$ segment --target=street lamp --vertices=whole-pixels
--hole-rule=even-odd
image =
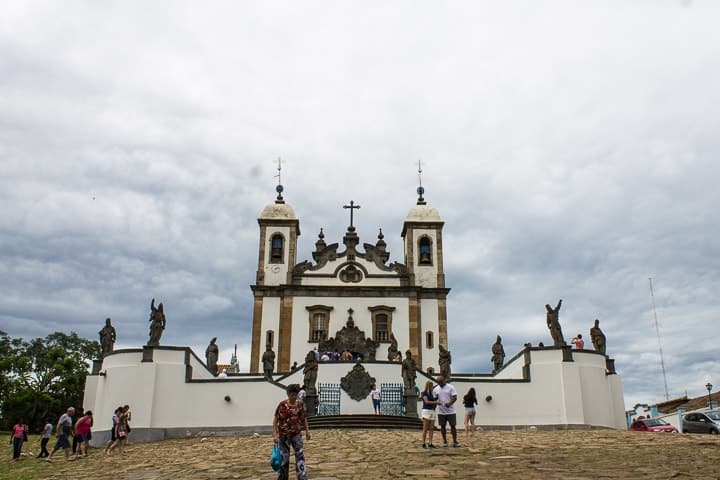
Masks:
[[[708,393],[708,401],[709,405],[712,401],[711,398],[711,391],[713,386],[709,381],[707,384],[706,382],[705,388],[707,389]]]

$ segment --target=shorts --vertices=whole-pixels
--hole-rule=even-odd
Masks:
[[[57,439],[55,446],[55,450],[60,449],[66,449],[70,448],[69,438],[65,435],[60,435]]]
[[[80,434],[76,434],[74,438],[78,444],[81,443],[82,443],[87,439],[86,436]]]
[[[473,407],[465,407],[465,415],[470,416],[474,416],[476,413],[476,409]]]
[[[113,428],[111,430],[111,441],[113,441],[117,440],[117,435],[116,430],[117,429]]]
[[[380,407],[380,400],[374,399],[373,400],[373,407],[377,409],[381,408]]]
[[[427,420],[434,421],[436,417],[436,411],[431,409],[422,409],[422,411],[421,415],[423,420]]]
[[[438,420],[440,427],[445,427],[448,422],[452,428],[456,426],[456,414],[452,413],[454,414],[438,414]]]

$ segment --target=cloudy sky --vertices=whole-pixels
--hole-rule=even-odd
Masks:
[[[626,405],[665,399],[648,278],[653,280],[670,396],[703,394],[708,380],[720,386],[717,334],[720,294],[720,167],[720,44],[717,31],[720,4],[712,0],[557,2],[518,1],[272,2],[33,2],[3,1],[0,15],[0,330],[28,339],[70,329],[93,339],[109,315],[118,330],[118,347],[137,347],[147,340],[150,298],[164,302],[169,323],[162,343],[192,346],[201,356],[210,337],[218,336],[224,362],[237,342],[243,371],[248,369],[252,294],[257,259],[258,213],[274,199],[275,158],[283,157],[285,196],[301,219],[299,260],[308,259],[321,226],[329,243],[340,240],[349,219],[341,207],[352,198],[363,207],[355,217],[361,241],[373,242],[381,226],[393,260],[402,261],[401,224],[415,200],[417,159],[423,159],[426,200],[443,215],[450,341],[455,371],[490,371],[490,346],[499,333],[510,356],[527,341],[549,343],[544,304],[564,299],[560,319],[567,339],[579,332],[585,335],[598,317],[624,383]]]

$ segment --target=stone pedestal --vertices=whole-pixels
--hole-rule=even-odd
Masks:
[[[146,345],[144,346],[143,347],[142,358],[141,362],[153,362],[153,347],[151,346]]]
[[[616,374],[615,367],[615,360],[608,357],[607,359],[606,357],[606,369],[608,374]]]
[[[407,390],[404,394],[404,398],[405,416],[418,418],[418,412],[417,408],[418,400],[417,394],[413,391],[407,392]]]
[[[306,417],[313,417],[317,415],[318,401],[318,395],[313,395],[307,394],[304,399],[304,404],[306,412]]]
[[[91,375],[96,375],[100,374],[102,367],[102,363],[103,363],[102,359],[97,359],[99,360],[93,360]]]

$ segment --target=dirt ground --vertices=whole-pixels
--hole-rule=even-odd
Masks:
[[[460,432],[461,448],[442,448],[432,451],[421,449],[420,432],[384,430],[316,430],[306,445],[309,478],[316,480],[435,478],[470,479],[616,479],[625,478],[648,479],[720,479],[720,436],[690,435],[599,430],[539,431],[500,431],[478,432],[468,439]],[[269,435],[256,436],[191,438],[143,444],[131,444],[124,455],[104,456],[101,450],[93,449],[89,457],[73,462],[65,462],[60,455],[52,465],[30,456],[15,465],[7,459],[0,468],[0,477],[7,480],[30,479],[123,479],[132,480],[155,479],[273,479],[276,475],[268,464],[272,441]],[[32,439],[25,450],[32,453],[37,442]],[[442,445],[440,434],[436,432],[435,445]]]

